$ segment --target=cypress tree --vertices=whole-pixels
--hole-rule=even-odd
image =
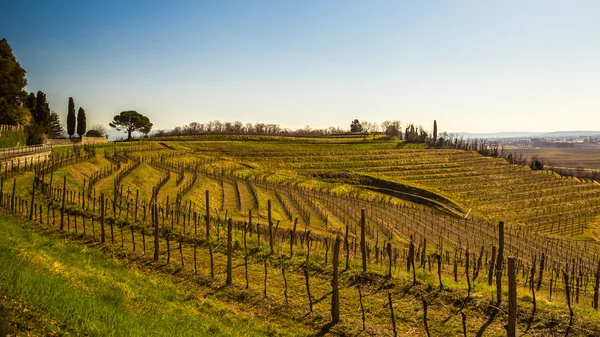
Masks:
[[[80,107],[78,111],[77,118],[77,133],[81,138],[86,132],[86,117],[84,109]]]
[[[50,119],[50,111],[48,103],[46,98],[46,94],[41,91],[37,91],[35,113],[33,114],[35,121],[39,126],[43,127],[47,126]]]
[[[36,96],[32,91],[28,96],[26,101],[26,105],[29,109],[32,115],[35,114],[36,110]]]
[[[433,129],[433,142],[435,143],[437,140],[437,124],[436,120],[434,120]]]
[[[68,105],[67,126],[67,132],[70,138],[72,137],[75,132],[76,119],[75,112],[75,107],[74,102],[72,96],[71,98],[70,96]]]

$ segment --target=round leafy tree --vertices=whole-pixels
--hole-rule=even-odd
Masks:
[[[118,115],[114,116],[113,121],[109,125],[114,128],[118,131],[122,131],[127,132],[128,136],[127,140],[131,140],[131,133],[137,131],[147,134],[149,133],[153,125],[147,117],[137,112],[137,111],[130,110],[128,111],[123,111]]]

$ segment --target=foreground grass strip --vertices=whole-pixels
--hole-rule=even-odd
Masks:
[[[273,323],[254,320],[246,314],[235,312],[224,303],[214,299],[198,298],[192,293],[169,282],[166,278],[141,272],[130,268],[98,251],[87,249],[55,236],[44,236],[35,232],[31,225],[13,217],[0,214],[0,269],[0,287],[8,297],[24,299],[50,318],[59,322],[64,329],[78,335],[126,336],[207,335],[232,336],[251,335],[291,335],[306,334],[296,327],[280,327]]]

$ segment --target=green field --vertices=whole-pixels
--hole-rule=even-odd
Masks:
[[[510,149],[506,151],[517,153],[522,153],[524,157],[529,158],[536,156],[545,164],[553,166],[576,168],[580,166],[587,169],[600,169],[600,147],[575,147],[571,148],[528,148]]]
[[[9,176],[3,181],[3,207],[7,213],[13,206],[15,215],[3,216],[2,269],[0,291],[9,300],[0,309],[8,313],[12,323],[0,327],[11,334],[31,327],[37,335],[56,331],[73,334],[162,335],[178,326],[181,336],[194,331],[201,335],[290,335],[319,334],[356,335],[362,331],[361,290],[367,335],[393,335],[388,292],[393,300],[394,318],[399,335],[425,335],[424,302],[428,306],[427,327],[434,336],[462,335],[464,314],[467,334],[503,335],[507,320],[506,265],[502,267],[504,290],[499,312],[495,307],[495,286],[487,284],[498,241],[498,221],[506,223],[504,262],[509,255],[517,259],[518,307],[518,332],[538,336],[568,329],[572,335],[592,336],[600,333],[597,313],[591,308],[598,261],[597,248],[600,185],[594,181],[568,178],[507,163],[505,159],[484,157],[472,151],[427,148],[426,144],[407,144],[401,141],[268,137],[249,138],[220,136],[209,138],[185,138],[98,147],[92,159],[74,160],[52,172],[39,167],[38,178],[45,182],[31,199],[34,174],[30,171]],[[330,326],[334,244],[340,237],[340,323]],[[232,285],[226,285],[228,250],[227,219],[232,219]],[[361,271],[361,213],[363,209],[368,272]],[[565,291],[568,286],[576,319],[570,327]],[[531,290],[526,285],[532,278],[539,283],[534,314]],[[416,272],[406,271],[407,255],[413,248]],[[66,180],[64,230],[60,231],[64,176]],[[310,312],[305,271],[309,276],[313,308]],[[89,188],[89,178],[99,172],[107,172]],[[100,219],[104,218],[105,242],[100,244]],[[101,215],[100,196],[105,196],[105,213]],[[153,257],[156,239],[159,255]],[[563,271],[570,279],[565,285]],[[15,202],[11,204],[13,183]],[[544,254],[544,270],[539,269]],[[31,215],[36,221],[23,221]],[[437,256],[441,263],[438,277]]]

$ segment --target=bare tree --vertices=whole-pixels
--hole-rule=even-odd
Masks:
[[[95,124],[90,127],[89,128],[86,134],[86,136],[93,137],[105,137],[107,132],[107,129],[104,125],[100,124]]]

